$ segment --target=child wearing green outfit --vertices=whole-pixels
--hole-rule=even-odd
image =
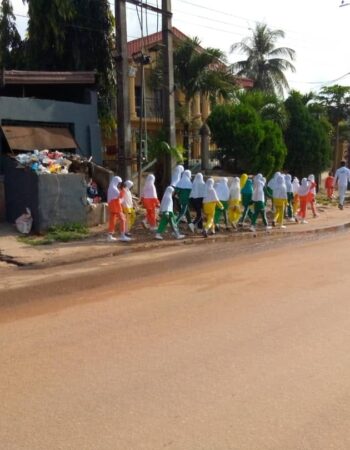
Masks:
[[[186,217],[188,224],[192,231],[194,230],[194,226],[192,230],[191,224],[193,227],[191,216],[189,210],[189,205],[190,195],[192,190],[191,171],[186,169],[182,174],[180,181],[176,185],[175,191],[179,201],[180,207],[180,211],[176,219],[176,222],[179,223],[183,217]]]
[[[173,198],[174,188],[170,185],[165,191],[160,206],[160,210],[161,219],[154,239],[160,240],[164,240],[162,235],[166,229],[168,224],[170,224],[176,238],[177,239],[183,239],[185,236],[179,233],[175,217],[173,210]]]

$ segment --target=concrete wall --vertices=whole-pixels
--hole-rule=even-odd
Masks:
[[[25,98],[0,97],[0,120],[1,124],[5,120],[12,120],[32,122],[63,123],[68,123],[73,125],[74,131],[74,136],[79,146],[79,153],[84,156],[88,157],[92,156],[94,161],[100,165],[102,162],[102,147],[100,131],[98,122],[96,93],[91,92],[91,104],[85,104]]]
[[[86,226],[87,220],[86,195],[86,183],[82,174],[44,174],[38,175],[34,172],[28,169],[16,169],[17,164],[12,160],[6,157],[5,166],[5,181],[6,211],[7,221],[13,224],[20,215],[24,213],[27,207],[30,209],[33,217],[33,231],[39,233],[44,232],[52,226],[57,226],[67,224],[78,223]]]

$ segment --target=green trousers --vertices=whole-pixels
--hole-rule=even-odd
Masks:
[[[222,209],[217,206],[216,205],[214,220],[215,225],[219,224],[222,214],[224,217],[225,224],[226,226],[228,225],[228,221],[227,214],[228,206],[229,202],[227,201],[221,201],[222,205],[223,205],[224,209]]]
[[[172,212],[164,212],[162,213],[161,214],[161,218],[157,231],[157,233],[162,234],[166,229],[169,223],[172,229],[175,233],[178,233],[178,230],[176,222],[174,213]]]
[[[253,217],[253,213],[250,207],[251,204],[252,206],[252,194],[246,194],[242,193],[242,203],[244,207],[244,209],[241,217],[239,221],[239,223],[243,224],[247,217],[247,215],[251,221]]]
[[[186,189],[176,188],[176,190],[175,191],[178,197],[180,205],[180,211],[176,219],[176,222],[179,223],[182,217],[186,215],[187,223],[191,223],[192,219],[189,210],[189,201],[190,197],[191,189]]]
[[[255,201],[257,202],[253,202],[254,206],[254,213],[251,220],[252,220],[252,225],[255,226],[257,220],[259,215],[260,215],[265,226],[269,225],[268,224],[266,216],[265,205],[265,203],[261,201]]]
[[[287,216],[288,218],[292,218],[293,216],[293,204],[294,196],[292,192],[288,192],[290,193],[287,193]]]

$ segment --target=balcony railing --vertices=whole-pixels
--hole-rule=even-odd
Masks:
[[[159,121],[163,119],[163,107],[162,102],[160,99],[156,98],[149,97],[149,98],[146,97],[144,101],[144,106],[143,117],[153,119],[159,120]],[[138,117],[142,116],[141,115],[141,107],[140,103],[141,103],[139,98],[137,98],[136,103],[136,112]]]

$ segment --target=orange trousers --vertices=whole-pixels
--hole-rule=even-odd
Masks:
[[[123,213],[120,199],[115,199],[108,203],[109,211],[109,221],[108,232],[112,234],[116,231],[115,230],[117,224],[119,221],[119,225],[120,233],[125,233],[126,225],[126,218],[124,213]]]
[[[307,205],[309,198],[309,196],[307,195],[305,196],[299,196],[300,203],[299,216],[304,219],[305,219],[306,215]]]
[[[157,224],[156,213],[156,209],[159,205],[159,200],[156,198],[143,198],[143,204],[146,210],[146,218],[148,223],[151,228],[155,228]]]

